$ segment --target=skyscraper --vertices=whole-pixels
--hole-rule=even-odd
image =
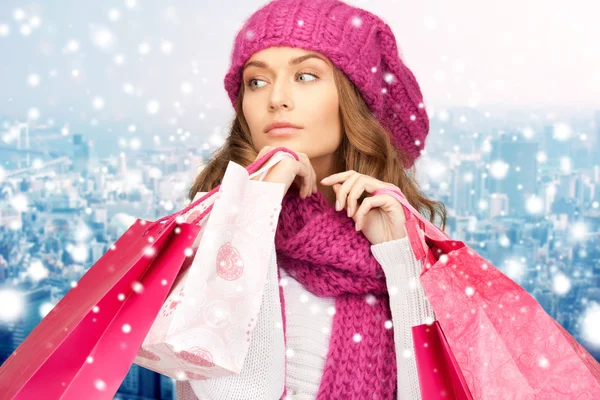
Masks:
[[[481,198],[482,194],[481,168],[476,160],[463,159],[460,164],[455,167],[453,171],[453,176],[451,180],[452,200],[452,205],[459,215],[471,215],[477,211],[478,200]]]
[[[73,134],[73,170],[80,173],[84,176],[87,175],[88,170],[89,166],[89,145],[83,138],[83,134]]]
[[[12,339],[13,339],[13,349],[16,349],[39,323],[43,319],[40,311],[41,305],[50,301],[51,291],[49,286],[43,286],[24,293],[23,292],[24,302],[23,315],[14,324]]]
[[[495,178],[492,174],[488,174],[486,186],[490,193],[503,193],[507,195],[509,200],[509,215],[517,217],[525,216],[527,212],[525,207],[528,195],[537,194],[537,160],[536,156],[538,149],[538,143],[520,140],[500,139],[492,143],[492,147],[490,163],[497,161],[502,161],[508,165],[508,169],[504,178],[500,179]]]

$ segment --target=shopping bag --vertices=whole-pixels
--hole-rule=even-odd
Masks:
[[[412,332],[414,351],[420,386],[421,397],[425,400],[443,398],[457,400],[472,400],[473,398],[449,346],[437,319],[431,324],[423,324],[412,327]]]
[[[186,259],[193,255],[192,246],[198,236],[200,226],[180,222],[180,218],[168,216],[153,222],[138,219],[88,271],[35,328],[0,368],[0,399],[111,399],[118,389],[165,300]],[[298,156],[289,150],[281,147],[271,151],[248,168],[249,172],[255,172],[274,152],[287,152],[298,161]],[[179,213],[191,211],[196,204],[192,203]],[[208,197],[220,188],[216,187],[204,197]]]
[[[461,241],[453,240],[411,206],[402,193],[391,189],[384,190],[401,202],[406,216],[406,232],[417,259],[424,261],[424,268],[419,278],[448,345],[471,394],[474,399],[600,399],[600,364],[556,321],[545,310],[528,292]]]
[[[0,368],[0,399],[111,399],[127,373],[140,346],[156,315],[159,311],[196,236],[199,228],[190,224],[179,224],[173,221],[148,228],[150,222],[138,218],[113,245],[86,273],[33,330]]]
[[[278,218],[284,193],[284,184],[261,182],[268,169],[290,154],[283,153],[274,156],[266,167],[250,175],[248,170],[233,162],[229,163],[218,192],[209,206],[198,203],[194,209],[180,215],[187,222],[204,224],[197,240],[198,244],[190,267],[182,269],[173,288],[138,352],[134,363],[177,380],[202,379],[232,375],[240,372],[247,353],[252,332],[257,322]],[[248,179],[262,173],[258,182]],[[205,197],[205,193],[198,193],[195,198]]]

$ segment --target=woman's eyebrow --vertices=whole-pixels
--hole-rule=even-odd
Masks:
[[[328,64],[326,60],[314,53],[310,53],[305,55],[293,58],[288,61],[290,66],[299,64],[306,60],[311,58],[315,58],[320,60]],[[258,61],[250,61],[244,66],[243,70],[250,66],[255,66],[259,68],[264,68],[273,71],[265,62],[256,60]]]

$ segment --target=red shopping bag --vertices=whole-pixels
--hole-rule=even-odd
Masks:
[[[218,191],[219,186],[182,210],[153,222],[138,219],[88,271],[35,328],[0,368],[0,399],[112,399],[123,380],[183,266],[189,265],[189,257],[193,257],[192,247],[201,227],[195,225],[212,209],[212,205],[190,223],[180,223],[178,216],[190,210]],[[249,172],[255,173],[276,152],[288,153],[298,161],[298,156],[290,150],[280,147],[270,151],[247,168]]]
[[[424,268],[419,279],[434,311],[442,333],[459,370],[473,398],[480,399],[600,399],[600,364],[556,321],[544,309],[528,292],[461,241],[453,240],[411,206],[401,193],[387,189],[379,191],[392,194],[404,207],[407,235],[417,258],[424,261]]]
[[[128,371],[140,346],[156,315],[159,311],[186,257],[186,251],[196,238],[199,227],[191,224],[177,224],[174,220],[148,228],[150,222],[138,219],[88,271],[35,328],[0,368],[0,399],[111,399]]]
[[[443,398],[457,400],[473,400],[472,396],[440,326],[439,321],[435,320],[432,324],[423,324],[412,327],[412,332],[415,357],[419,379],[421,396],[426,400]]]

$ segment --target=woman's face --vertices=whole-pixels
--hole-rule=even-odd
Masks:
[[[342,132],[338,96],[333,73],[333,65],[329,59],[321,53],[290,47],[271,47],[255,53],[247,62],[243,72],[244,92],[242,109],[251,133],[255,149],[258,153],[264,146],[283,146],[297,152],[305,153],[312,160],[317,161],[321,157],[329,160],[342,141]],[[271,122],[285,120],[301,127],[289,136],[271,136],[264,131]],[[311,58],[296,59],[311,54],[322,58]]]

